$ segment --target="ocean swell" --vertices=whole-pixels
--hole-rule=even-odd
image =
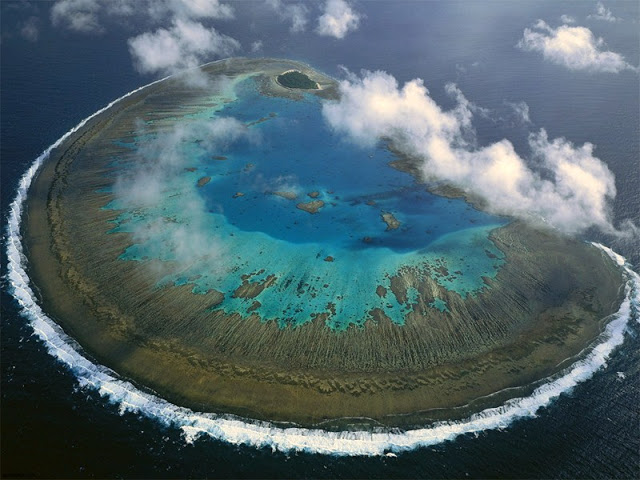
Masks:
[[[50,318],[42,311],[30,286],[20,233],[20,225],[24,203],[33,177],[55,148],[94,117],[105,111],[117,102],[143,89],[149,84],[119,98],[81,122],[43,152],[20,179],[15,199],[11,204],[6,233],[8,268],[7,276],[12,294],[20,306],[22,315],[26,318],[36,334],[44,343],[49,353],[69,367],[81,386],[95,388],[99,393],[120,406],[120,412],[130,411],[146,415],[183,430],[186,442],[190,442],[202,434],[234,444],[243,444],[283,451],[304,451],[316,453],[343,455],[379,455],[437,444],[464,434],[506,427],[517,419],[535,417],[538,410],[548,405],[556,398],[592,376],[596,371],[604,367],[613,350],[623,343],[625,330],[632,319],[640,320],[640,277],[625,263],[624,258],[602,245],[593,243],[620,265],[626,279],[625,297],[618,311],[610,317],[605,330],[583,358],[548,380],[527,397],[511,399],[499,407],[484,410],[461,421],[437,422],[423,428],[405,431],[356,431],[334,432],[317,429],[275,427],[267,422],[250,421],[231,416],[196,412],[170,403],[154,395],[141,391],[106,367],[93,363],[82,355],[80,347]]]

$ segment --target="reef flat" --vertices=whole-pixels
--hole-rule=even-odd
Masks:
[[[304,203],[298,203],[297,208],[312,214],[318,213],[319,210],[324,206],[324,202],[321,200],[314,200]]]
[[[212,84],[198,89],[174,78],[150,86],[100,114],[56,149],[30,188],[24,235],[32,275],[46,310],[97,360],[180,405],[262,419],[340,427],[360,422],[408,427],[435,418],[454,418],[532,389],[532,383],[560,370],[601,332],[605,317],[618,309],[622,297],[620,272],[609,258],[592,246],[550,232],[484,214],[450,192],[431,193],[410,173],[389,167],[397,158],[382,146],[356,155],[372,172],[370,181],[356,164],[336,160],[355,157],[336,139],[305,121],[324,102],[338,98],[335,81],[304,65],[284,60],[233,59],[202,67]],[[301,71],[323,88],[304,93],[280,86],[275,78],[287,70]],[[159,155],[171,156],[171,168],[152,169]],[[183,135],[171,148],[158,140]],[[319,136],[324,135],[329,151],[317,148]],[[233,128],[223,141],[207,140]],[[140,191],[157,195],[140,201]]]

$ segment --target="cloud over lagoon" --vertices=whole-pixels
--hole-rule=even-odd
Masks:
[[[192,165],[194,151],[189,155],[185,154],[185,148],[197,145],[196,154],[203,155],[210,151],[224,151],[236,142],[244,141],[255,143],[260,141],[259,135],[234,118],[220,117],[212,120],[198,120],[183,124],[176,124],[169,130],[141,142],[132,161],[132,168],[122,173],[114,183],[113,192],[116,203],[130,210],[151,211],[166,205],[166,199],[171,197],[175,208],[182,213],[179,221],[168,221],[158,212],[138,221],[127,223],[127,231],[132,234],[134,243],[144,245],[145,252],[150,252],[153,257],[174,262],[175,266],[165,266],[169,271],[186,270],[206,260],[224,269],[224,247],[211,233],[209,209],[203,197],[199,194],[192,178],[184,176],[184,169]],[[140,123],[137,130],[140,134],[145,133],[145,125]]]
[[[594,146],[590,142],[578,147],[563,138],[550,140],[544,128],[529,136],[530,157],[526,160],[518,154],[510,141],[505,139],[486,146],[475,145],[472,125],[473,107],[458,88],[450,84],[446,91],[458,101],[456,107],[446,112],[437,105],[420,79],[413,80],[400,87],[394,77],[384,72],[363,72],[361,77],[351,76],[340,83],[341,101],[324,104],[323,113],[330,126],[358,143],[370,146],[387,137],[398,150],[419,160],[422,174],[425,178],[449,183],[486,200],[490,213],[509,215],[544,224],[568,234],[578,233],[594,226],[612,233],[609,202],[616,196],[614,176],[605,164],[593,155]]]

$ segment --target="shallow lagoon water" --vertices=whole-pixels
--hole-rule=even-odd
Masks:
[[[409,174],[390,167],[394,157],[382,144],[370,149],[358,146],[333,133],[323,120],[321,99],[306,93],[301,101],[261,95],[252,77],[236,82],[233,98],[173,120],[175,128],[188,128],[198,122],[232,118],[242,122],[250,132],[231,142],[211,142],[206,138],[185,137],[178,147],[183,168],[163,179],[163,201],[141,210],[118,195],[107,207],[122,211],[112,232],[139,232],[141,226],[163,221],[163,230],[143,237],[134,236],[136,242],[121,255],[123,261],[175,260],[175,232],[197,222],[213,252],[164,278],[158,286],[193,284],[193,293],[205,293],[213,289],[224,293],[225,300],[218,308],[247,315],[254,311],[264,320],[277,320],[280,326],[303,324],[324,313],[328,315],[326,322],[331,329],[342,330],[353,324],[362,325],[373,308],[381,308],[394,323],[401,324],[413,301],[401,306],[394,297],[376,295],[378,285],[390,289],[390,278],[406,265],[417,269],[424,275],[432,275],[442,287],[466,297],[486,287],[482,277],[494,277],[503,261],[503,255],[488,238],[489,232],[507,221],[474,209],[463,200],[432,195]],[[233,294],[248,276],[251,282],[263,282],[275,274],[276,281],[254,298],[242,298]],[[134,151],[144,149],[158,140],[155,134],[144,133],[142,126],[134,143],[122,143]],[[323,204],[314,214],[300,209],[299,204],[320,200]],[[388,227],[382,217],[389,212],[400,222],[397,228]],[[135,162],[117,162],[113,165],[125,171],[140,166]],[[192,203],[204,205],[205,216],[184,206]],[[446,302],[439,300],[428,306],[446,313]]]

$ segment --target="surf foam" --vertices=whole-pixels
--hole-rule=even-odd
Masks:
[[[20,225],[24,202],[34,175],[53,150],[90,120],[123,99],[163,79],[132,91],[109,104],[81,122],[43,152],[20,179],[16,196],[11,205],[6,232],[8,267],[7,276],[12,293],[21,308],[21,312],[52,356],[67,365],[82,386],[97,389],[99,393],[120,406],[120,413],[128,411],[142,414],[181,429],[187,442],[191,442],[203,434],[234,444],[242,444],[282,451],[305,451],[315,453],[343,455],[382,455],[440,443],[464,434],[504,428],[519,419],[535,417],[538,410],[548,405],[556,398],[592,376],[598,370],[606,366],[607,360],[615,348],[622,344],[628,323],[633,317],[640,322],[640,276],[626,264],[624,258],[603,245],[593,243],[612,258],[623,270],[626,280],[624,300],[586,356],[558,374],[550,378],[529,396],[511,399],[499,407],[486,409],[461,421],[437,422],[423,428],[405,431],[355,431],[331,432],[320,429],[292,428],[277,427],[266,422],[251,421],[230,416],[196,412],[170,403],[158,396],[141,391],[106,367],[93,363],[82,355],[80,347],[50,318],[42,311],[30,286],[20,232]]]

